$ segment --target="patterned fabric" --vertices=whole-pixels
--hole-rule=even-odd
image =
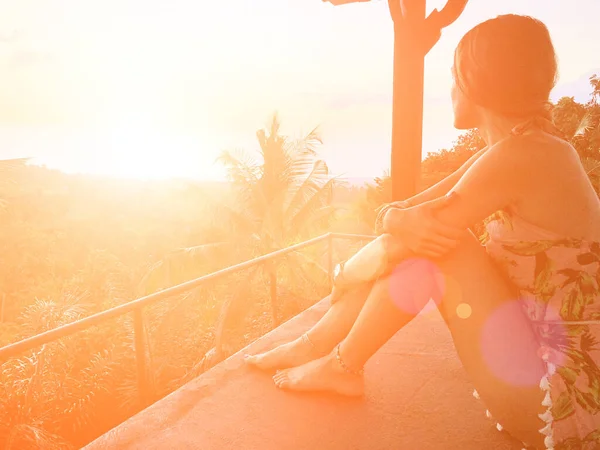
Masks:
[[[539,431],[545,435],[546,448],[557,450],[581,449],[585,450],[600,449],[600,340],[600,243],[562,237],[528,222],[509,209],[495,215],[494,219],[487,223],[487,239],[484,244],[488,253],[518,288],[524,312],[530,320],[540,345],[540,357],[546,362],[547,373],[540,381],[540,387],[547,393],[542,404],[548,409],[540,417],[547,425]]]

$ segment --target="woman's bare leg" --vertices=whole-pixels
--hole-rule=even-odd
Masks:
[[[544,365],[537,355],[538,347],[529,323],[516,302],[515,295],[475,238],[469,233],[451,255],[436,263],[440,271],[443,295],[438,302],[438,307],[451,331],[458,354],[473,383],[495,419],[516,437],[530,444],[542,446],[542,435],[537,431],[545,425],[537,415],[545,411],[541,404],[544,394],[537,386],[544,372]],[[349,368],[358,369],[413,316],[414,312],[425,306],[429,298],[412,297],[412,302],[397,298],[395,292],[415,280],[415,274],[407,270],[409,276],[400,269],[392,275],[376,283],[350,332],[340,347],[341,358]],[[274,378],[278,387],[301,390],[330,390],[349,395],[356,395],[362,392],[362,377],[343,371],[332,353],[329,355],[296,368],[280,372]],[[429,274],[423,272],[422,277],[427,278]]]
[[[244,358],[247,363],[266,370],[273,369],[279,369],[297,366],[327,354],[339,343],[345,338],[356,320],[374,284],[368,283],[346,293],[335,303],[331,306],[327,312],[307,333],[313,345],[299,338],[293,341],[279,346],[267,352],[252,356],[248,355]]]

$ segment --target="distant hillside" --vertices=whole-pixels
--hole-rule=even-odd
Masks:
[[[345,181],[350,185],[356,187],[362,187],[367,183],[373,183],[375,177],[348,177],[350,178],[345,178]]]

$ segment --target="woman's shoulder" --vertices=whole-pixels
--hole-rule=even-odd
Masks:
[[[470,180],[478,179],[478,183],[483,183],[482,177],[489,186],[500,186],[518,197],[522,192],[529,191],[532,187],[539,186],[550,180],[564,179],[565,176],[572,177],[574,173],[581,172],[581,162],[579,156],[573,147],[566,141],[546,133],[537,131],[526,134],[512,136],[489,147],[461,178],[465,183]]]
[[[573,146],[568,141],[561,137],[539,130],[534,132],[520,135],[514,135],[512,139],[508,139],[504,141],[504,145],[511,145],[517,148],[528,149],[532,151],[547,151],[545,152],[556,150],[574,150]]]
[[[547,167],[557,165],[564,167],[564,164],[579,162],[579,156],[573,146],[567,141],[559,137],[540,131],[528,134],[513,136],[498,143],[495,147],[496,152],[507,156],[519,163],[527,166],[532,165],[539,168]]]

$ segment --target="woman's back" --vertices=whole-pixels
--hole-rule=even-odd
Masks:
[[[545,361],[547,372],[540,382],[540,388],[546,392],[542,405],[549,409],[540,416],[548,425],[540,430],[546,437],[546,448],[554,448],[554,442],[570,442],[574,448],[596,448],[599,419],[596,414],[600,409],[600,367],[600,349],[596,344],[600,338],[600,203],[576,152],[569,144],[550,135],[537,131],[519,138],[516,150],[529,152],[529,167],[534,167],[522,193],[506,211],[506,217],[489,222],[487,228],[489,238],[485,245],[488,253],[518,290],[518,301],[525,315],[529,320],[539,348],[538,356]]]
[[[565,141],[540,131],[534,131],[515,138],[520,140],[517,151],[527,151],[530,166],[536,169],[532,171],[523,191],[511,206],[512,210],[524,220],[540,228],[567,238],[575,238],[593,241],[600,241],[600,202],[587,174],[575,149]]]

